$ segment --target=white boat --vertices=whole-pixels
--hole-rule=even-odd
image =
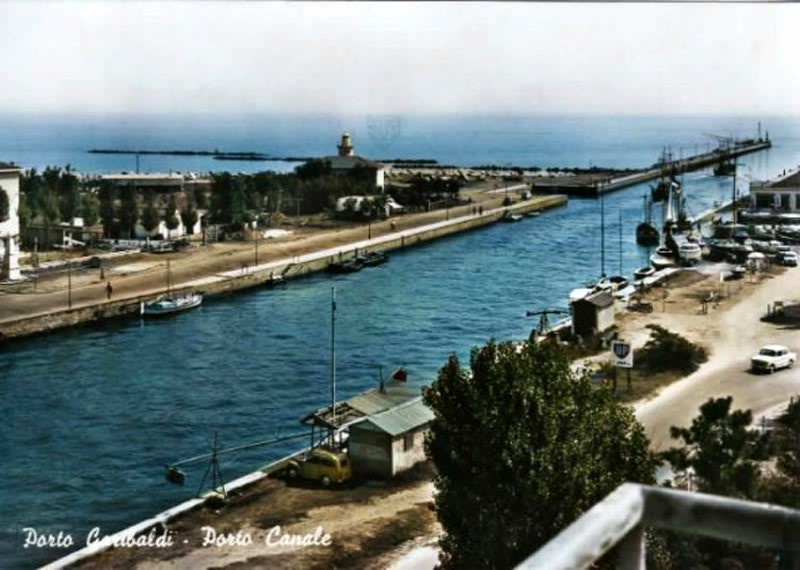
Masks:
[[[144,317],[151,317],[168,315],[198,307],[202,304],[203,298],[202,294],[192,293],[180,295],[166,295],[150,302],[142,302],[140,305],[140,314]]]
[[[656,270],[653,266],[648,266],[644,267],[638,269],[634,271],[634,280],[642,280],[655,274]]]
[[[697,243],[691,242],[684,242],[679,245],[678,252],[680,258],[683,263],[691,264],[699,262],[702,258],[702,252],[701,248]]]
[[[665,246],[661,246],[651,255],[650,260],[652,266],[657,270],[675,266],[676,262],[671,250]]]

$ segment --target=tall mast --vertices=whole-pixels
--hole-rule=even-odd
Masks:
[[[734,156],[733,181],[732,195],[733,221],[734,226],[737,222],[737,194],[736,190],[737,174],[737,158],[738,157]]]
[[[336,382],[335,367],[335,313],[336,309],[335,292],[335,287],[331,287],[331,361],[330,365],[331,387],[331,395],[332,423],[335,427],[336,417],[336,412],[335,408],[336,404],[335,387]],[[331,443],[333,443],[334,430],[331,435]]]
[[[604,209],[604,205],[603,194],[600,190],[600,202],[601,224],[601,277],[605,275],[605,263],[604,242],[605,238]]]
[[[622,246],[622,211],[620,208],[619,213],[619,274],[623,276]]]

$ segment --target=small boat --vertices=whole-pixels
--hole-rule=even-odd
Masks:
[[[652,200],[646,195],[644,195],[644,221],[636,226],[636,240],[639,245],[657,245],[660,240],[660,234],[652,222]]]
[[[337,274],[351,273],[359,271],[364,267],[364,262],[357,257],[345,260],[334,262],[332,262],[328,265],[327,272]]]
[[[656,270],[653,266],[643,267],[635,270],[633,275],[635,280],[642,280],[655,274]]]
[[[650,258],[651,263],[655,269],[662,269],[675,266],[676,264],[672,250],[665,246],[660,246]]]
[[[694,242],[686,242],[680,244],[678,248],[678,254],[682,262],[686,264],[693,264],[699,262],[702,258],[702,251],[700,246]]]
[[[389,258],[387,254],[383,252],[369,252],[362,255],[357,256],[356,259],[360,261],[364,267],[373,267],[387,262]]]
[[[517,222],[523,219],[523,215],[506,211],[501,218],[502,221],[507,222]]]
[[[169,315],[191,309],[200,306],[203,300],[203,295],[196,293],[189,293],[181,295],[165,295],[153,301],[140,303],[140,314],[144,317],[153,317]]]
[[[612,285],[612,289],[615,291],[619,291],[625,289],[629,284],[629,280],[625,277],[621,275],[616,275],[608,278],[608,280]]]

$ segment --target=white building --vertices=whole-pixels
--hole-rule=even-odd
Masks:
[[[0,162],[0,189],[4,194],[3,204],[8,203],[8,212],[0,212],[0,281],[8,280],[15,281],[21,279],[19,263],[20,233],[18,212],[20,196],[19,183],[20,168],[14,165]]]
[[[797,223],[800,218],[800,169],[792,171],[784,172],[775,179],[768,181],[753,181],[750,185],[750,211],[742,213],[743,217],[751,221],[761,221],[774,223],[787,222]]]

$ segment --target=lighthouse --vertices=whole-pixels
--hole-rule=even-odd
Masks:
[[[354,147],[352,146],[350,137],[349,133],[344,133],[341,138],[341,143],[337,146],[339,153],[339,157],[345,157],[354,156]]]

